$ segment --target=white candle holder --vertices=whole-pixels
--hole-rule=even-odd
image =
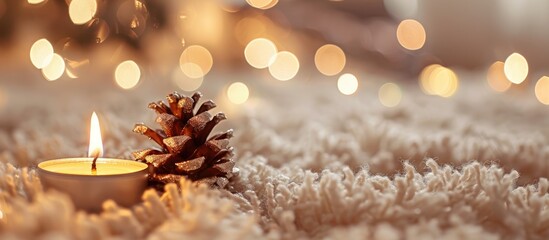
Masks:
[[[97,159],[97,175],[92,175],[91,170],[92,158],[66,158],[64,159],[49,160],[38,164],[38,174],[45,189],[54,189],[64,193],[68,194],[77,208],[91,212],[99,212],[102,208],[102,203],[106,200],[111,199],[121,206],[130,207],[141,201],[141,196],[147,187],[148,164],[129,160],[101,158]],[[85,169],[90,170],[88,175]]]

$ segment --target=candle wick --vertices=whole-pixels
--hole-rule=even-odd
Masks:
[[[97,151],[95,151],[94,154],[94,160],[93,158],[91,169],[92,175],[97,175],[97,171],[96,162],[99,156],[99,152]]]

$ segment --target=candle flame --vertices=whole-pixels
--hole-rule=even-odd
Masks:
[[[103,154],[103,147],[102,143],[101,132],[98,118],[96,113],[94,111],[91,117],[90,138],[88,154],[88,157],[101,157]]]

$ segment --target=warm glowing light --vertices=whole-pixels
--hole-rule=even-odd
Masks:
[[[46,0],[28,0],[26,1],[30,4],[39,4],[45,1]]]
[[[398,26],[396,33],[398,41],[403,48],[410,50],[417,50],[423,47],[425,43],[426,39],[426,35],[425,30],[422,24],[416,20],[410,19],[406,19],[401,22]]]
[[[116,82],[121,88],[126,89],[130,89],[136,86],[139,81],[141,74],[139,67],[135,62],[131,60],[128,60],[123,62],[118,65],[115,71],[115,80]]]
[[[32,63],[36,68],[41,69],[47,66],[53,58],[54,54],[53,46],[51,44],[47,39],[40,39],[33,43],[31,47],[30,52],[30,58]]]
[[[276,55],[278,51],[274,43],[268,39],[262,38],[258,38],[249,42],[246,47],[244,51],[245,58],[248,63],[253,67],[259,69],[267,68],[271,62],[271,59]]]
[[[180,71],[189,78],[194,78],[198,79],[199,78],[203,78],[204,74],[202,68],[198,65],[194,63],[190,62],[188,62],[181,65],[180,66]]]
[[[340,76],[337,83],[338,88],[341,93],[346,95],[350,95],[356,92],[356,91],[358,87],[358,81],[356,77],[352,74],[347,73]]]
[[[50,62],[46,67],[42,68],[42,72],[44,76],[47,80],[52,81],[59,79],[63,74],[65,70],[65,62],[63,58],[59,55],[55,54]]]
[[[380,88],[378,94],[379,99],[382,105],[383,105],[387,107],[394,107],[398,105],[401,101],[402,97],[402,92],[400,88],[397,84],[391,83],[384,83]]]
[[[240,82],[236,82],[234,83],[233,83],[229,86],[227,91],[227,95],[230,101],[235,104],[241,104],[247,101],[247,100],[249,96],[249,90],[248,88],[244,83]]]
[[[94,111],[91,117],[90,134],[90,136],[88,153],[88,157],[101,157],[103,154],[103,149],[101,133],[99,122],[97,115]]]
[[[492,64],[488,70],[487,76],[487,80],[490,87],[494,90],[498,92],[504,92],[508,90],[511,86],[511,82],[506,78],[504,71],[504,63],[500,61],[497,61]]]
[[[298,59],[293,53],[285,51],[277,53],[271,60],[271,64],[269,66],[269,71],[272,76],[276,79],[282,81],[286,81],[292,79],[298,73],[300,65]]]
[[[423,91],[427,94],[432,95],[436,95],[444,97],[449,97],[453,95],[458,90],[459,80],[456,74],[450,69],[437,64],[433,64],[425,67],[420,75],[420,85]]]
[[[178,87],[184,91],[194,91],[199,88],[202,84],[203,83],[203,79],[202,77],[198,78],[190,78],[186,75],[179,69],[175,69],[172,74],[172,80]],[[196,68],[200,69],[199,67]]]
[[[504,66],[504,73],[508,80],[515,84],[519,84],[523,82],[526,78],[528,74],[529,69],[527,61],[521,54],[517,53],[514,53],[507,57],[505,61]]]
[[[179,58],[180,67],[184,74],[191,78],[200,78],[207,74],[211,69],[213,64],[213,60],[212,56],[209,51],[205,48],[201,46],[197,45],[193,45],[186,48],[182,53]],[[198,67],[199,69],[195,68]]]
[[[450,69],[445,67],[439,66],[430,74],[428,81],[429,87],[425,89],[431,89],[433,95],[436,95],[444,97],[450,97],[455,94],[458,88],[458,79],[456,74]]]
[[[260,9],[266,10],[271,8],[277,5],[279,1],[280,0],[272,0],[269,4],[262,8]]]
[[[80,25],[86,23],[92,19],[96,13],[97,9],[97,4],[96,0],[72,0],[69,5],[69,16],[71,20],[74,24]]]
[[[251,6],[255,8],[261,9],[265,10],[274,7],[278,2],[278,0],[246,0],[247,3]]]
[[[441,67],[441,65],[437,64],[433,64],[424,68],[421,73],[419,77],[421,89],[422,89],[424,93],[431,95],[435,94],[434,93],[431,89],[430,86],[430,82],[431,76],[434,70],[435,70],[439,67]]]
[[[345,54],[342,49],[335,45],[331,44],[326,44],[318,49],[315,54],[314,60],[317,68],[321,73],[327,76],[333,76],[338,74],[342,71],[345,66],[346,62],[346,58]]]
[[[537,82],[535,86],[535,94],[538,101],[545,105],[549,105],[549,77],[545,76],[542,76]]]

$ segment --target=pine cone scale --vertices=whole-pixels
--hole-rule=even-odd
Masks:
[[[193,118],[193,114],[192,112],[194,104],[194,100],[192,98],[186,97],[184,97],[178,101],[178,106],[182,111],[181,119],[185,122],[189,120],[192,116]]]
[[[206,112],[216,107],[216,105],[213,101],[209,100],[209,101],[204,102],[199,108],[196,113],[196,115],[198,115],[204,112]]]
[[[207,160],[209,159],[213,159],[217,154],[219,152],[223,149],[224,149],[228,146],[229,142],[227,139],[223,139],[225,140],[213,140],[209,141],[202,145],[193,153],[192,158],[195,158],[199,156],[204,156]]]
[[[132,154],[135,159],[150,164],[149,183],[158,188],[169,182],[178,183],[181,177],[186,177],[194,181],[217,187],[225,187],[231,178],[237,171],[233,157],[233,147],[229,147],[229,140],[233,135],[232,129],[214,135],[208,138],[213,129],[227,117],[221,112],[212,117],[208,111],[216,107],[215,103],[210,100],[203,102],[195,113],[192,113],[202,95],[198,92],[189,97],[174,92],[166,97],[168,105],[161,101],[150,103],[149,107],[157,113],[156,124],[157,122],[161,129],[154,130],[142,124],[136,124],[133,131],[148,137],[160,145],[163,149],[148,149],[137,151]]]
[[[194,141],[190,137],[183,135],[179,136],[176,136],[163,139],[163,142],[168,150],[170,152],[178,154],[184,157],[186,157],[193,153],[193,152],[189,151],[194,148],[195,148],[195,146]]]
[[[178,120],[178,118],[173,115],[165,113],[159,114],[155,121],[160,125],[165,134],[169,137],[177,135],[177,133],[179,133],[181,128],[181,124]]]
[[[190,173],[199,169],[204,166],[205,159],[204,157],[200,157],[191,160],[180,162],[175,164],[178,171],[178,172],[185,173]]]

